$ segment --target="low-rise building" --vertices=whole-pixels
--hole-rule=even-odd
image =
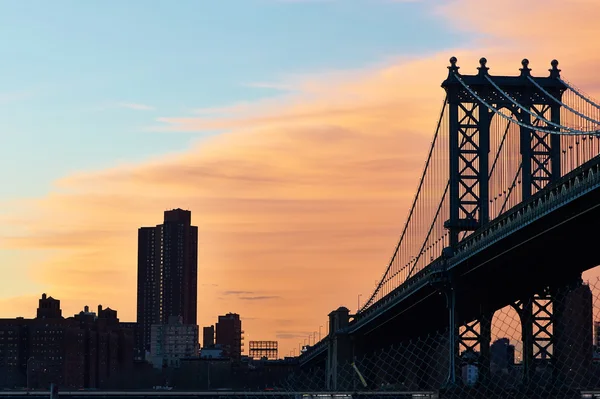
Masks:
[[[172,316],[166,325],[158,324],[152,325],[151,330],[151,341],[150,356],[151,362],[155,368],[172,367],[178,368],[182,358],[189,358],[198,357],[199,349],[199,330],[197,325],[183,324],[183,320],[181,316]]]
[[[200,357],[204,359],[221,359],[225,357],[221,345],[214,345],[211,347],[203,347],[200,352]]]
[[[0,319],[0,388],[48,388],[51,382],[65,388],[95,388],[110,387],[132,362],[133,354],[133,337],[118,326],[117,312],[110,309],[103,310],[99,305],[99,313],[90,312],[87,306],[83,311],[71,318],[63,318],[59,300],[43,294],[39,302],[36,319],[17,318],[13,319]]]

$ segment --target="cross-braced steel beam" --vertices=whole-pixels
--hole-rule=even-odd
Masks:
[[[459,380],[461,366],[476,361],[479,365],[479,376],[480,381],[485,381],[489,376],[491,334],[491,330],[493,313],[482,309],[478,318],[474,320],[462,320],[456,308],[457,293],[450,283],[446,288],[447,307],[449,312],[449,337],[449,369],[447,382],[448,386],[454,386]]]
[[[522,189],[522,195],[523,199],[527,199],[532,195],[541,190],[550,182],[560,177],[560,136],[521,127],[522,180],[523,182]],[[560,124],[560,108],[549,104],[527,104],[527,108],[538,117],[532,120],[532,116],[526,112],[520,111],[520,117],[521,121],[531,125],[546,129],[553,129],[545,125],[541,118]]]
[[[554,306],[553,296],[549,288],[546,288],[539,293],[524,299],[516,301],[513,306],[519,315],[521,322],[522,331],[523,353],[524,380],[529,381],[533,375],[537,365],[546,364],[552,364],[554,353]]]
[[[490,112],[483,104],[472,99],[464,100],[460,91],[446,88],[449,100],[449,124],[450,178],[450,219],[444,224],[450,231],[450,247],[455,246],[458,242],[458,236],[461,231],[472,231],[480,227],[482,223],[487,222],[489,216],[488,191],[489,167],[488,167]],[[451,73],[457,73],[459,68],[454,64],[449,68]],[[480,74],[487,74],[487,68],[483,64],[480,68]]]
[[[492,318],[494,314],[487,312],[482,312],[478,319],[464,323],[458,330],[459,364],[464,364],[474,360],[478,363],[479,373],[479,380],[482,381],[489,377],[490,355],[491,333]]]
[[[531,75],[527,59],[523,60],[520,76],[492,76],[488,74],[487,60],[482,58],[476,75],[460,75],[456,57],[451,57],[448,77],[441,85],[447,92],[449,117],[449,218],[444,224],[450,233],[450,247],[454,248],[458,244],[460,232],[475,230],[489,221],[489,175],[490,123],[495,110],[507,108],[514,117],[528,126],[539,126],[545,130],[556,130],[543,124],[542,117],[560,126],[560,107],[557,103],[566,88],[559,78],[559,71],[555,62],[548,78],[534,78],[535,84],[530,81]],[[522,164],[523,199],[528,198],[547,184],[560,176],[560,136],[537,131],[528,127],[522,127],[520,136]]]

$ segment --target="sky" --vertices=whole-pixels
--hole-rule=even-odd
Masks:
[[[287,0],[151,1],[43,1],[0,2],[0,140],[3,150],[0,165],[0,317],[33,316],[42,291],[62,300],[63,315],[73,315],[85,306],[111,306],[123,321],[135,320],[137,227],[160,224],[164,210],[180,207],[191,210],[193,223],[199,227],[199,325],[213,325],[219,314],[240,313],[247,340],[279,340],[283,356],[321,328],[324,334],[328,312],[342,305],[354,310],[369,295],[389,261],[412,200],[445,94],[439,86],[447,74],[448,58],[457,55],[462,73],[475,73],[479,57],[486,56],[491,74],[517,74],[521,59],[527,56],[534,75],[546,75],[552,59],[558,58],[564,77],[596,98],[600,97],[600,29],[594,17],[600,10],[596,0],[507,0],[499,4],[472,0]]]

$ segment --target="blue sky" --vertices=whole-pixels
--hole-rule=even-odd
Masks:
[[[324,71],[364,68],[397,56],[434,52],[465,41],[431,13],[431,2],[395,2],[387,0],[301,1],[265,0],[190,0],[38,1],[2,1],[0,12],[0,127],[3,155],[0,159],[0,176],[5,183],[0,186],[0,199],[42,195],[49,190],[53,181],[72,172],[108,167],[125,162],[134,162],[186,148],[199,137],[198,133],[149,132],[148,127],[157,125],[156,118],[163,117],[191,116],[193,109],[222,106],[280,94],[274,89],[252,87],[251,83],[279,81],[290,75],[318,73]]]

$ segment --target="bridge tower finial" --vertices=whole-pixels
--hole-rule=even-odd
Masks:
[[[450,78],[451,77],[456,73],[458,73],[458,69],[460,69],[460,67],[456,65],[457,61],[457,57],[453,56],[449,59],[449,61],[451,65],[447,67],[449,69],[449,73],[448,77]]]
[[[487,60],[485,57],[481,57],[479,61],[480,65],[477,69],[479,70],[479,76],[483,76],[488,75],[488,70],[490,69],[486,66],[487,62]]]
[[[522,63],[522,68],[518,69],[521,71],[521,75],[519,76],[524,77],[531,76],[530,71],[531,73],[531,69],[527,66],[529,65],[529,60],[525,58],[525,59],[522,60],[521,65]]]
[[[560,73],[561,71],[558,67],[559,62],[555,59],[551,61],[551,65],[552,67],[553,68],[549,69],[550,74],[550,78],[560,78]]]

